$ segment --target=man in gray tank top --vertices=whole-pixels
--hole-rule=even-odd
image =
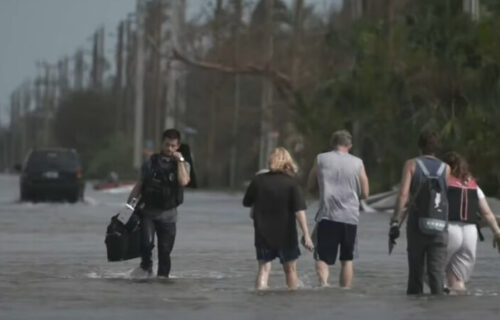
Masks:
[[[408,276],[407,295],[423,294],[423,281],[425,268],[427,271],[430,289],[432,294],[443,294],[447,244],[447,230],[438,234],[431,235],[423,233],[419,225],[420,211],[416,210],[415,201],[417,194],[426,191],[419,187],[429,174],[436,176],[442,190],[446,190],[446,182],[450,172],[450,167],[434,156],[439,146],[439,137],[436,131],[423,131],[419,137],[418,146],[421,152],[421,156],[407,160],[403,169],[399,194],[397,199],[395,211],[391,219],[389,237],[391,243],[399,237],[399,228],[408,215],[407,228],[407,248],[409,272]],[[404,210],[407,204],[409,209]],[[442,199],[447,203],[447,198]]]
[[[332,138],[333,151],[319,154],[309,175],[307,190],[311,190],[316,178],[319,188],[320,195],[319,204],[319,209],[316,215],[316,244],[314,256],[316,261],[316,269],[321,286],[328,286],[329,266],[334,264],[340,247],[341,274],[340,279],[340,286],[344,288],[350,288],[352,284],[353,274],[352,262],[356,239],[357,227],[359,219],[359,204],[360,198],[366,198],[369,193],[369,185],[363,162],[360,158],[354,156],[348,153],[352,147],[352,136],[347,130],[341,130],[333,133]]]

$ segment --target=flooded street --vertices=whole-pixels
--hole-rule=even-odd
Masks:
[[[0,175],[0,319],[133,319],[158,317],[164,319],[260,319],[264,318],[355,319],[498,319],[500,311],[500,256],[491,247],[491,231],[485,230],[485,242],[479,243],[477,264],[468,288],[470,294],[463,296],[429,297],[409,297],[405,295],[407,270],[405,232],[390,257],[387,252],[388,213],[362,213],[359,234],[359,257],[355,262],[355,280],[353,290],[342,290],[337,287],[338,265],[333,266],[331,276],[332,288],[318,289],[312,254],[303,250],[298,263],[298,270],[301,286],[297,292],[287,292],[279,261],[274,262],[270,281],[271,291],[258,293],[252,288],[257,267],[253,245],[253,232],[247,209],[241,206],[242,193],[187,192],[184,205],[180,207],[177,237],[173,253],[172,279],[144,279],[134,275],[140,259],[123,262],[107,263],[104,241],[104,233],[110,218],[125,200],[127,194],[112,194],[94,191],[88,185],[84,202],[73,205],[64,203],[18,203],[18,177]],[[308,211],[310,229],[315,210],[312,206]]]

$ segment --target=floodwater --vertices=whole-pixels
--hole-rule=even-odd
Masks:
[[[253,287],[257,264],[254,257],[252,224],[247,209],[240,206],[242,194],[197,191],[186,193],[184,205],[179,210],[178,234],[173,253],[172,279],[145,279],[136,274],[139,259],[123,262],[107,263],[104,241],[104,235],[107,223],[127,197],[125,193],[111,194],[94,191],[87,186],[85,202],[72,205],[63,203],[18,203],[18,180],[16,176],[0,175],[0,319],[147,319],[155,318],[172,319],[327,319],[500,319],[500,256],[491,247],[491,232],[485,231],[486,242],[479,243],[477,265],[465,296],[434,297],[430,296],[410,297],[405,295],[407,269],[404,233],[391,256],[387,254],[388,213],[362,213],[359,231],[359,257],[355,262],[355,283],[351,290],[340,289],[337,284],[338,266],[331,268],[332,288],[318,289],[311,253],[303,251],[298,263],[300,289],[295,292],[287,292],[279,261],[274,262],[270,282],[271,290],[262,293],[256,292]],[[313,206],[307,214],[312,227]]]

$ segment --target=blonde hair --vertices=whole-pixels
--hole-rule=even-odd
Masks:
[[[285,148],[281,147],[276,147],[272,152],[269,157],[269,167],[271,171],[276,171],[285,173],[291,175],[295,175],[298,171],[298,167],[296,163],[290,154]]]

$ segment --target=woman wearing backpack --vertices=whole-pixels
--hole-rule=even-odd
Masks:
[[[494,235],[493,242],[493,246],[498,248],[500,253],[500,229],[497,223],[496,219],[487,202],[484,194],[469,171],[467,162],[462,156],[455,152],[449,152],[444,159],[451,169],[451,174],[447,182],[448,188],[449,214],[446,277],[448,289],[460,293],[466,292],[465,284],[469,279],[475,264],[476,256],[476,247],[478,235],[477,224],[480,218],[484,219],[491,229]]]

